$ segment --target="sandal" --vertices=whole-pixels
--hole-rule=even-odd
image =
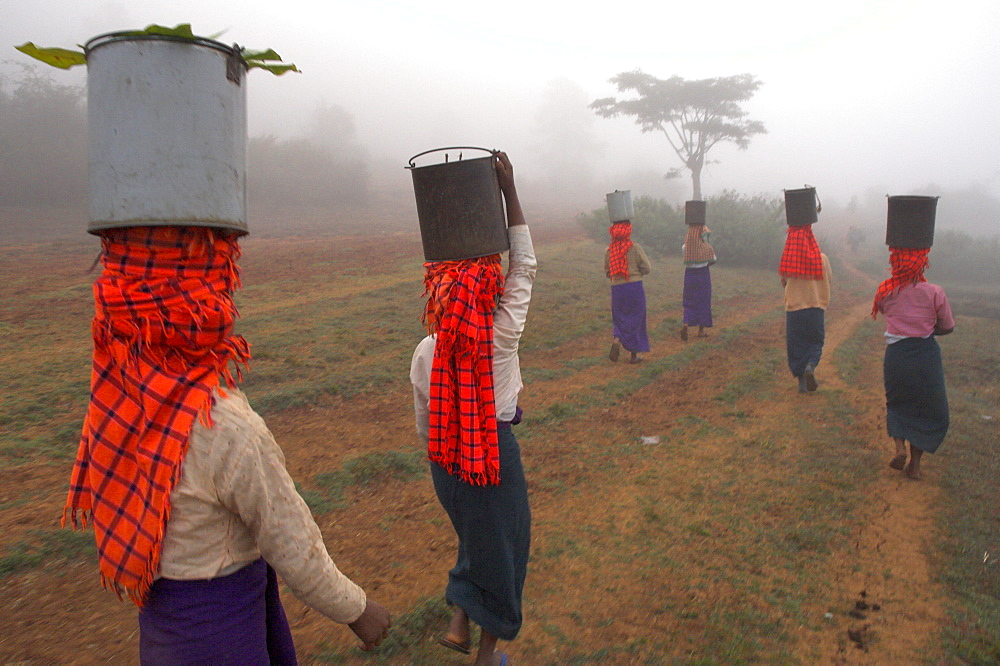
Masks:
[[[471,653],[471,644],[468,643],[464,644],[453,641],[446,637],[442,637],[437,640],[438,644],[448,648],[467,655]]]
[[[893,457],[889,463],[889,466],[893,469],[902,471],[905,467],[906,459],[906,455],[898,455]]]
[[[617,362],[620,356],[621,346],[616,340],[612,345],[609,354],[609,359],[613,362]]]

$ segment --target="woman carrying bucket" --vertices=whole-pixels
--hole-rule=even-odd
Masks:
[[[604,262],[605,273],[611,282],[611,304],[613,327],[613,341],[609,354],[610,361],[617,361],[622,347],[631,353],[629,363],[639,363],[643,358],[639,355],[650,350],[646,324],[646,302],[642,278],[650,272],[650,263],[641,245],[630,240],[632,227],[630,220],[634,213],[630,190],[607,193],[609,215],[612,225],[609,230],[612,240],[605,253]]]
[[[116,33],[88,41],[91,209],[89,231],[100,237],[103,270],[95,282],[91,391],[63,519],[95,532],[102,585],[139,605],[139,657],[142,664],[294,664],[295,648],[279,595],[278,575],[298,598],[334,621],[350,625],[366,650],[377,646],[388,633],[390,613],[335,567],[307,505],[298,494],[279,445],[238,387],[239,367],[250,360],[250,345],[233,331],[241,235],[246,233],[244,68],[238,50],[210,40]],[[213,143],[186,129],[196,125],[218,141]],[[233,178],[204,178],[223,171]]]
[[[511,428],[522,417],[516,403],[522,384],[517,352],[529,305],[536,264],[532,242],[517,195],[510,160],[502,152],[488,159],[505,201],[510,255],[506,276],[502,273],[498,246],[481,247],[483,234],[467,234],[463,254],[474,258],[425,262],[425,322],[430,334],[417,345],[410,368],[417,433],[427,444],[435,491],[458,536],[457,561],[449,573],[445,600],[456,609],[441,644],[466,654],[471,653],[470,621],[482,627],[476,664],[507,664],[507,655],[495,649],[498,639],[514,640],[522,625],[522,596],[530,545],[530,508],[519,446]],[[425,257],[433,250],[423,227],[441,219],[420,215]],[[414,170],[415,189],[422,190],[426,179]],[[455,185],[440,181],[433,186],[447,189]]]
[[[950,334],[956,326],[943,288],[926,281],[924,276],[933,239],[936,197],[918,196],[894,196],[888,198],[887,243],[890,247],[891,277],[880,284],[875,295],[872,311],[873,319],[881,312],[886,318],[884,369],[888,433],[895,445],[895,454],[889,464],[894,469],[903,470],[909,478],[921,479],[920,464],[923,453],[934,453],[943,441],[949,427],[949,411],[940,348],[935,337]],[[906,441],[910,445],[908,463]]]
[[[685,221],[688,226],[685,242],[682,248],[685,266],[683,293],[683,326],[679,335],[683,341],[688,341],[688,326],[698,326],[697,337],[707,337],[703,329],[712,327],[713,323],[711,306],[712,288],[710,266],[716,262],[716,256],[713,248],[708,242],[710,231],[705,223],[706,201],[687,201],[685,208]]]
[[[786,350],[789,369],[798,382],[799,393],[817,391],[818,385],[814,372],[821,359],[825,337],[825,309],[829,306],[831,273],[829,259],[822,253],[812,230],[812,224],[817,222],[819,209],[815,188],[785,190],[786,217],[788,226],[786,241],[780,261],[779,274],[784,291],[784,301],[786,312]]]

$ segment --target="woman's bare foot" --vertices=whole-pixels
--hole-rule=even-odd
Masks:
[[[439,639],[439,644],[462,653],[467,654],[471,654],[471,644],[469,620],[468,616],[463,609],[457,607],[452,616],[447,633],[443,638]]]
[[[921,480],[920,463],[923,451],[916,448],[911,444],[910,447],[910,460],[904,471],[908,477],[915,480]]]
[[[895,448],[895,454],[889,464],[890,467],[897,470],[904,470],[906,465],[907,453],[905,439],[893,437]]]
[[[497,637],[484,630],[481,631],[479,649],[475,664],[478,666],[500,666],[507,663],[507,659],[505,654],[496,650]]]

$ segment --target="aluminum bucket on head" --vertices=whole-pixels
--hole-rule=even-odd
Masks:
[[[805,188],[784,190],[787,226],[804,226],[815,224],[818,220],[818,213],[821,209],[815,187],[806,186]]]
[[[688,225],[704,225],[706,222],[706,213],[707,205],[705,200],[692,200],[685,203],[685,223]]]
[[[449,261],[475,258],[503,252],[509,250],[509,244],[502,195],[497,178],[495,159],[499,151],[473,147],[449,147],[425,151],[410,158],[407,169],[411,171],[425,261]],[[440,151],[460,151],[457,159],[451,159],[450,154],[445,153],[445,162],[421,167],[415,165],[414,160],[421,156]],[[487,157],[463,159],[466,150],[476,150],[490,153]]]
[[[617,190],[606,195],[609,216],[609,220],[613,223],[632,220],[634,216],[634,209],[630,190]]]
[[[897,196],[888,196],[886,242],[889,247],[913,249],[930,249],[933,244],[936,213],[937,196],[899,195]]]
[[[188,39],[158,35],[137,35],[119,32],[98,36],[87,42],[90,212],[89,232],[132,226],[203,226],[248,232],[246,209],[246,66],[237,48],[204,38]]]

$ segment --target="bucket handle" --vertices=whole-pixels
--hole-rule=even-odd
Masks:
[[[816,212],[819,213],[822,211],[822,204],[818,192],[815,187],[806,184],[805,187],[813,189],[817,200],[817,205]]]
[[[452,146],[428,150],[417,154],[410,158],[408,161],[409,166],[404,168],[416,168],[414,161],[416,158],[435,152],[450,150],[478,150],[487,152],[494,156],[498,155],[501,152],[497,149],[488,149],[480,147],[466,146]],[[462,159],[461,152],[458,160]],[[445,162],[447,163],[447,156],[446,154]]]

